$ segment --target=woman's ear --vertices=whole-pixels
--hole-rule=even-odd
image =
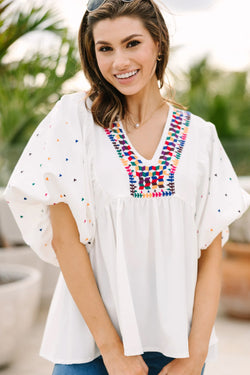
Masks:
[[[157,41],[156,44],[157,49],[158,53],[158,55],[161,54],[161,50],[159,41]]]

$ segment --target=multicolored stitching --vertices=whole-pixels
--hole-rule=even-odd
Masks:
[[[118,122],[113,124],[113,129],[104,129],[107,135],[111,141],[128,174],[130,187],[130,195],[136,198],[145,198],[170,196],[175,193],[175,189],[174,176],[186,141],[190,120],[190,113],[188,112],[175,109],[172,116],[171,122],[165,142],[160,156],[157,165],[146,166],[142,161],[134,152],[128,142],[121,126]]]

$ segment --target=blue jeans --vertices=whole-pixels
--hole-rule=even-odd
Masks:
[[[97,358],[90,362],[79,364],[73,364],[67,365],[61,364],[57,364],[54,366],[54,370],[52,375],[108,375],[108,374],[101,356],[97,357]],[[162,354],[158,352],[145,352],[142,356],[149,369],[148,375],[158,375],[162,368],[172,361],[174,358],[167,357]],[[205,374],[204,373],[205,364],[201,373],[201,375]]]

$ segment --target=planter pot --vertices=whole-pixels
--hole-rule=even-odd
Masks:
[[[223,262],[223,274],[222,283],[221,304],[224,311],[230,315],[239,318],[250,319],[250,243],[245,243],[229,242],[224,246],[225,255]]]
[[[14,246],[24,244],[21,233],[11,212],[9,206],[2,196],[3,194],[3,190],[4,189],[0,188],[0,235],[5,246]]]
[[[18,348],[22,346],[22,340],[26,335],[33,323],[36,315],[40,300],[41,280],[41,275],[39,271],[33,268],[16,264],[0,264],[0,336],[1,340],[0,353],[0,367],[8,364],[15,358]]]
[[[42,302],[46,303],[51,300],[58,278],[60,270],[56,267],[50,264],[45,262],[39,258],[33,250],[29,247],[24,245],[25,246],[19,246],[17,247],[13,246],[6,248],[0,250],[0,264],[19,264],[35,268],[42,273],[42,285],[41,294]]]
[[[43,261],[24,243],[19,229],[6,201],[3,200],[2,195],[4,189],[0,188],[0,235],[2,235],[4,242],[8,247],[1,249],[0,247],[0,264],[4,263],[19,264],[30,266],[35,268],[42,272],[42,300],[46,302],[51,299],[59,276],[59,268],[56,267]]]

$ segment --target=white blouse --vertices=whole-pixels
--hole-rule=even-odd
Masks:
[[[48,206],[62,201],[69,205],[78,226],[81,242],[86,245],[99,289],[109,315],[123,342],[125,355],[138,355],[146,351],[158,351],[169,357],[189,357],[188,339],[191,324],[197,273],[197,262],[202,249],[206,249],[219,233],[223,232],[222,244],[228,240],[228,225],[241,216],[250,204],[250,197],[240,186],[237,177],[216,133],[215,126],[188,112],[171,107],[159,144],[152,159],[148,160],[141,156],[132,145],[121,123],[115,123],[112,129],[105,129],[94,124],[92,116],[84,105],[84,92],[63,96],[34,132],[13,172],[5,192],[5,196],[26,241],[43,260],[58,265],[55,253],[51,245],[52,231]],[[89,362],[101,354],[66,285],[61,273],[49,312],[40,354],[51,362],[67,364]],[[213,328],[207,360],[214,358],[217,348],[217,339]]]

